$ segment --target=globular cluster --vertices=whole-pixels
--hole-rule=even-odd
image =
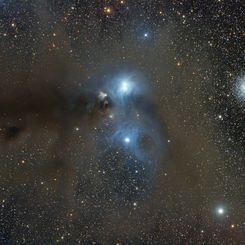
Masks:
[[[245,44],[244,19],[245,3],[241,0],[199,0],[195,1],[181,0],[166,1],[160,0],[43,0],[0,0],[0,206],[0,244],[208,244],[245,244],[245,177],[245,131],[244,127],[245,113],[245,69],[244,50]]]
[[[244,101],[245,97],[245,77],[243,76],[239,77],[238,77],[236,81],[235,88],[235,93],[238,100],[243,101]]]

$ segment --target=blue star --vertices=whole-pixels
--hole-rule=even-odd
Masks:
[[[124,142],[128,144],[129,142],[130,144],[131,140],[129,137],[125,137],[124,140]]]
[[[116,104],[120,106],[123,106],[128,102],[134,97],[140,94],[143,94],[145,90],[145,85],[141,78],[141,76],[137,76],[136,74],[130,74],[126,73],[124,74],[119,74],[108,81],[103,89],[114,102]]]
[[[119,92],[121,92],[121,93],[126,95],[127,94],[131,92],[132,91],[132,87],[133,87],[131,82],[126,79],[124,81],[123,79],[119,85]]]

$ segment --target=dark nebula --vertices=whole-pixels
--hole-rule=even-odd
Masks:
[[[101,1],[96,0],[38,1],[0,0],[0,244],[184,244],[245,244],[245,194],[245,157],[244,153],[245,139],[244,122],[245,118],[244,33],[244,16],[245,6],[243,1],[220,0],[174,1],[127,0]]]

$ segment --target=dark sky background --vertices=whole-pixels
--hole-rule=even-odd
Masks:
[[[244,71],[245,23],[244,17],[245,3],[241,0],[199,0],[195,1],[127,0],[118,1],[94,0],[41,1],[35,0],[0,0],[0,244],[205,244],[245,244],[245,129],[245,75]]]

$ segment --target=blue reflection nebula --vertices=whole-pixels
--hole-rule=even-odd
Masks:
[[[135,98],[134,97],[145,93],[146,89],[146,86],[139,75],[135,74],[120,74],[107,81],[103,89],[117,106],[126,106],[124,105],[131,100]]]
[[[152,122],[148,120],[140,121],[131,119],[130,121],[124,120],[128,122],[120,123],[116,123],[114,127],[114,132],[111,138],[110,137],[111,144],[116,145],[120,148],[124,148],[123,149],[127,154],[131,155],[137,159],[144,163],[155,162],[159,160],[161,154],[164,147],[163,140],[159,137],[158,126]]]
[[[114,142],[120,145],[123,145],[125,148],[126,149],[130,151],[135,152],[137,144],[138,138],[139,140],[140,128],[134,125],[119,125],[114,128],[116,128],[114,133],[112,136],[112,143],[114,143]]]
[[[101,152],[101,162],[104,168],[109,174],[110,182],[110,186],[117,194],[117,199],[121,200],[127,198],[145,198],[153,186],[157,166],[166,150],[166,145],[162,129],[163,125],[159,119],[156,112],[156,105],[151,100],[151,90],[144,81],[144,79],[139,73],[122,73],[108,78],[98,92],[98,96],[99,100],[103,100],[108,97],[108,101],[111,101],[110,111],[105,118],[106,129],[102,126],[100,141],[103,148]]]
[[[111,126],[111,130],[108,139],[111,146],[116,146],[125,153],[139,160],[144,163],[158,161],[160,157],[160,153],[163,152],[163,141],[160,136],[160,127],[157,123],[157,121],[152,112],[154,110],[149,106],[149,102],[147,99],[150,93],[150,89],[145,84],[142,77],[138,74],[134,73],[135,74],[121,74],[117,75],[106,82],[102,92],[98,95],[104,94],[108,95],[114,103],[113,113],[113,117],[109,115],[109,118],[112,119]],[[142,117],[138,117],[139,113]]]
[[[127,95],[132,92],[133,87],[131,82],[126,79],[124,81],[123,79],[119,85],[119,92],[122,94]]]

